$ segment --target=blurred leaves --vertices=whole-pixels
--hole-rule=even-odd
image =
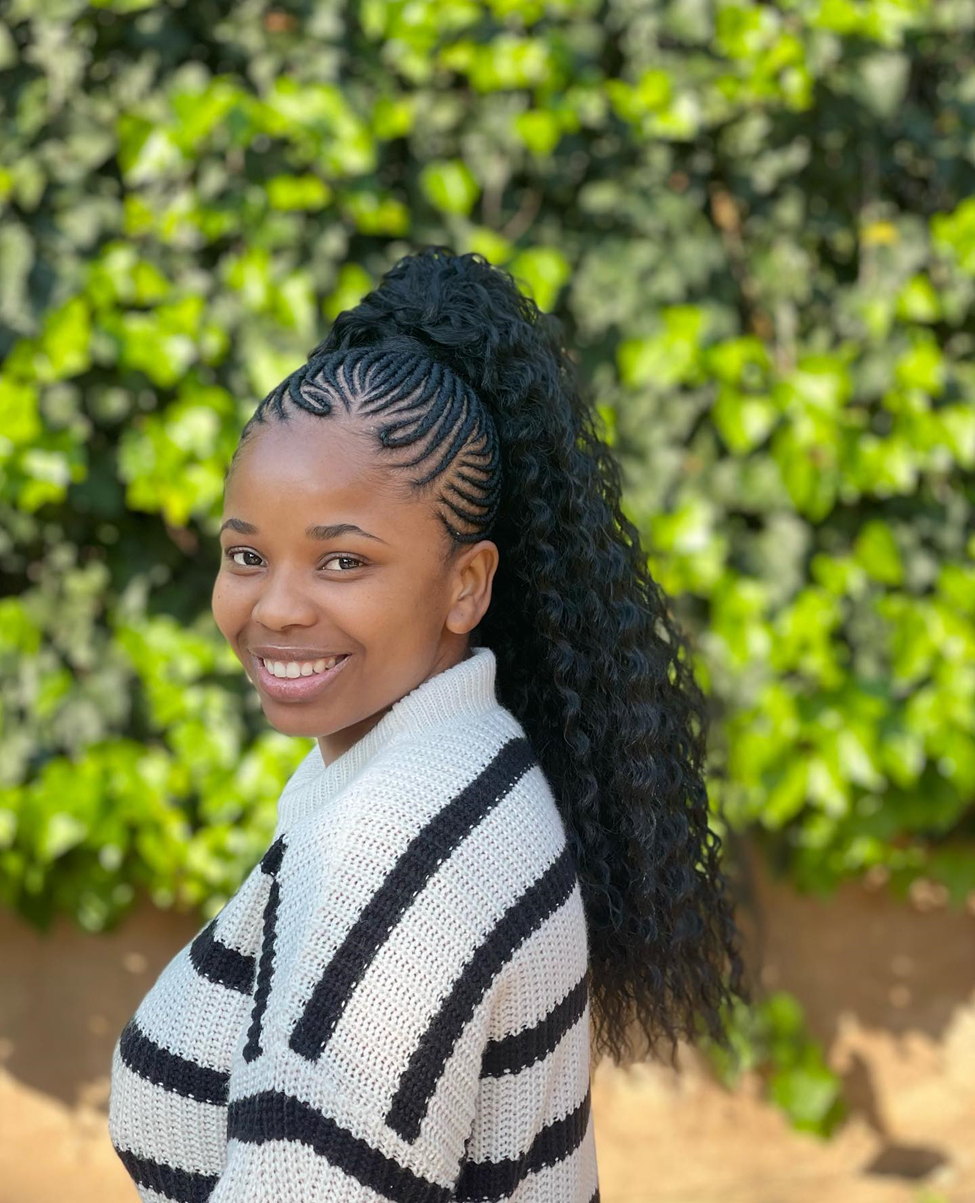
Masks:
[[[733,1088],[744,1072],[756,1072],[764,1079],[770,1100],[787,1114],[794,1128],[823,1137],[829,1137],[848,1114],[848,1106],[841,1096],[841,1077],[825,1064],[820,1044],[809,1035],[802,1006],[794,996],[784,991],[774,991],[751,1009],[737,1002],[727,1024],[730,1041],[730,1052],[707,1040],[704,1045],[713,1068],[726,1087]]]
[[[972,8],[959,0],[731,0],[634,5],[627,0],[406,0],[277,8],[263,1],[13,0],[0,19],[0,749],[0,869],[4,901],[40,923],[64,909],[93,931],[115,920],[142,887],[159,903],[219,907],[267,845],[278,791],[304,750],[270,731],[208,612],[224,468],[253,407],[407,249],[434,241],[485,254],[566,324],[625,475],[627,509],[645,535],[652,567],[692,632],[714,712],[710,762],[715,818],[753,831],[803,888],[828,889],[842,878],[881,867],[900,891],[924,873],[961,904],[972,887],[975,778],[975,369],[975,129]],[[763,1039],[781,1041],[776,1097],[797,1121],[821,1131],[834,1115],[833,1081],[774,1006]]]

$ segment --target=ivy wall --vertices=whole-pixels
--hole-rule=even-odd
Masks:
[[[579,0],[359,0],[270,5],[261,0],[7,0],[0,18],[0,898],[39,925],[65,911],[93,932],[118,919],[143,886],[158,904],[219,909],[268,844],[279,787],[310,745],[273,732],[209,613],[223,475],[243,423],[263,397],[400,255],[432,241],[483,253],[565,321],[627,474],[627,510],[644,531],[653,566],[691,630],[714,711],[711,786],[734,830],[753,834],[803,889],[870,872],[902,891],[921,881],[959,905],[975,885],[975,9],[960,0]]]

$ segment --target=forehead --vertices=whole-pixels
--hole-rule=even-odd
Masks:
[[[410,470],[383,461],[376,433],[367,422],[353,422],[332,416],[324,418],[292,411],[286,421],[271,419],[254,431],[241,449],[226,488],[224,502],[225,516],[237,516],[260,525],[263,514],[302,528],[310,522],[330,522],[356,514],[354,521],[382,536],[381,525],[389,531],[418,522],[429,507],[422,499],[412,497],[406,486]]]

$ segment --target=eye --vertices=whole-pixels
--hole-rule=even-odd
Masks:
[[[249,567],[254,565],[242,564],[234,558],[238,555],[250,555],[260,559],[255,552],[245,548],[230,548],[223,553],[227,559],[241,567]]]
[[[225,549],[224,556],[237,566],[245,568],[258,566],[252,563],[243,563],[234,557],[241,556],[254,556],[258,561],[262,558],[255,551],[245,548],[231,548]],[[348,555],[334,555],[325,562],[329,564],[335,561],[340,561],[352,564],[354,568],[364,566],[366,562],[359,558]],[[329,573],[333,575],[343,575],[345,570]]]
[[[330,563],[334,561],[338,561],[351,562],[356,567],[363,566],[365,562],[362,560],[356,557],[345,555],[337,555],[330,558],[330,560],[325,563]]]

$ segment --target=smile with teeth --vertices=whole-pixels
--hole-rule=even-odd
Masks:
[[[319,674],[332,668],[340,660],[345,657],[336,656],[314,661],[301,662],[295,661],[282,662],[278,661],[271,661],[260,658],[261,662],[268,671],[276,677],[289,678]]]

